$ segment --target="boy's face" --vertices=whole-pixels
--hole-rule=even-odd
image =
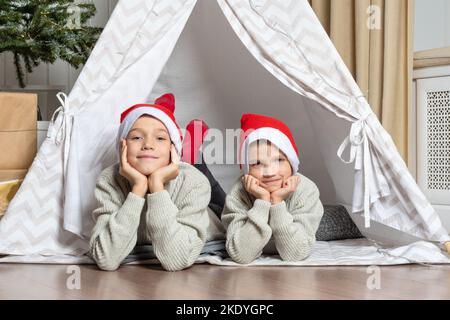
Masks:
[[[275,146],[266,140],[259,140],[252,143],[249,148],[248,158],[249,162],[249,174],[260,181],[263,188],[270,192],[277,190],[282,187],[283,181],[292,175],[292,169],[290,163],[284,153]]]
[[[141,116],[133,125],[126,138],[127,142],[127,159],[131,166],[146,176],[150,175],[159,168],[166,166],[170,163],[170,157],[171,143],[170,136],[167,129],[163,123],[154,117],[148,116]]]

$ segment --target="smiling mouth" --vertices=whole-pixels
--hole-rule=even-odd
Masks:
[[[280,182],[281,179],[274,179],[276,180],[263,181],[264,184],[272,184],[278,182]]]

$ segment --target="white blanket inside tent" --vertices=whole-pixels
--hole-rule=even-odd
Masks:
[[[404,246],[392,248],[380,248],[368,239],[358,239],[334,241],[317,241],[311,254],[308,258],[302,261],[294,262],[282,261],[279,256],[262,256],[246,266],[252,267],[259,266],[340,266],[359,265],[363,266],[372,265],[396,265],[416,263],[431,264],[450,264],[450,256],[437,246],[429,242],[424,241],[420,241]],[[69,255],[53,256],[36,255],[20,256],[13,255],[0,258],[0,263],[29,263],[52,264],[93,264],[94,262],[87,256],[73,256]],[[208,263],[214,265],[236,267],[242,267],[243,265],[236,263],[229,258],[219,254],[208,253],[202,255],[197,259],[196,263]],[[123,264],[125,265],[142,264],[159,264],[158,260],[154,259],[142,260],[137,259]]]

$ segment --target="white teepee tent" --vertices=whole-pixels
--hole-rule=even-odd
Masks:
[[[318,183],[323,203],[342,204],[354,213],[355,221],[364,233],[373,238],[396,240],[407,235],[441,244],[450,240],[437,214],[418,187],[397,151],[391,138],[381,125],[306,0],[216,0],[191,0],[120,0],[68,98],[60,95],[62,106],[21,187],[0,224],[0,254],[17,255],[83,255],[87,250],[87,239],[94,224],[90,215],[96,204],[93,192],[96,179],[101,170],[117,161],[115,144],[119,115],[126,108],[135,103],[149,101],[163,92],[173,92],[177,100],[176,116],[182,125],[194,117],[203,117],[213,128],[238,128],[240,115],[245,111],[275,116],[287,122],[299,141],[301,171]],[[227,190],[237,175],[237,166],[213,166],[213,171]],[[346,148],[350,150],[349,166],[341,161]],[[363,228],[371,222],[371,229]]]

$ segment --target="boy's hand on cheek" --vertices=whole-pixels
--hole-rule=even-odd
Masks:
[[[294,192],[298,186],[300,182],[300,177],[298,176],[291,176],[283,182],[283,186],[279,189],[274,191],[270,194],[270,200],[273,205],[280,203],[285,200],[288,196]]]
[[[179,172],[179,164],[180,160],[179,156],[176,151],[175,147],[172,144],[171,149],[171,158],[172,160],[170,164],[166,166],[160,168],[151,174],[148,178],[148,188],[151,193],[159,192],[164,190],[164,185],[178,176]]]
[[[261,186],[260,181],[252,176],[248,175],[245,175],[242,179],[242,183],[246,191],[251,194],[256,198],[262,200],[270,202],[270,193],[265,189]]]
[[[147,192],[147,177],[134,168],[130,165],[127,159],[127,147],[126,140],[122,140],[121,149],[120,165],[119,174],[128,180],[132,186],[132,192],[137,195],[144,197]]]

